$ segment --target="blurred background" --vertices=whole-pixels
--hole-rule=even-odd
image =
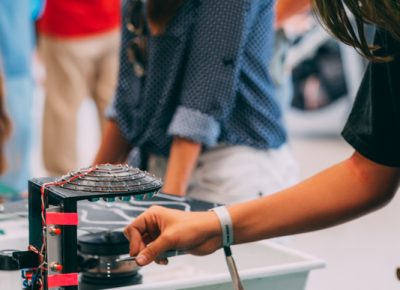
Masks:
[[[285,112],[285,121],[289,131],[290,145],[299,164],[302,179],[310,176],[352,154],[352,148],[341,139],[340,133],[350,110],[366,64],[356,52],[332,39],[321,27],[310,12],[307,11],[288,20],[279,33],[285,39],[280,60],[279,72],[275,78]],[[324,269],[312,272],[308,284],[307,290],[323,290],[352,289],[374,290],[379,289],[392,290],[399,289],[399,283],[394,272],[400,264],[400,236],[395,229],[400,218],[399,208],[400,198],[398,194],[392,203],[384,209],[358,220],[326,230],[291,237],[285,241],[286,245],[303,251],[324,260],[328,266]],[[27,44],[20,43],[16,46],[27,45],[30,66],[27,70],[27,85],[21,77],[15,78],[7,77],[6,64],[14,51],[8,51],[8,55],[3,57],[3,64],[6,77],[6,91],[11,94],[16,86],[20,90],[15,93],[20,99],[18,105],[12,105],[14,96],[7,96],[8,107],[24,105],[24,109],[14,113],[10,112],[15,131],[28,130],[30,135],[27,140],[17,141],[29,146],[27,155],[28,161],[9,158],[10,168],[15,160],[19,160],[28,172],[21,173],[24,176],[35,177],[51,175],[45,167],[43,160],[43,119],[45,108],[46,89],[44,84],[49,74],[44,65],[43,58],[35,47],[35,37],[40,36],[32,31],[24,31],[27,36]],[[78,167],[87,166],[92,163],[100,143],[101,133],[101,126],[98,121],[98,107],[94,99],[87,96],[80,105],[76,125],[77,134],[76,141]],[[3,192],[2,196],[9,197],[15,192],[24,192],[20,184],[7,183],[11,192]],[[19,39],[24,36],[16,31],[16,26],[11,26],[0,19],[0,25]],[[18,120],[19,116],[25,116],[30,129],[19,129]],[[42,8],[38,7],[35,11],[32,21],[38,17]],[[7,8],[0,5],[0,9],[16,10],[10,7]],[[0,46],[4,45],[5,40],[0,38]],[[32,95],[23,99],[25,92]],[[17,13],[20,20],[21,10]]]

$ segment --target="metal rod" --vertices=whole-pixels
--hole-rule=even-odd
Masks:
[[[136,262],[136,257],[134,257],[128,256],[130,257],[121,258],[114,260],[117,262],[128,262],[132,261]]]
[[[170,250],[160,255],[158,258],[167,258],[181,255],[186,254],[186,252],[178,250]],[[129,256],[127,257],[121,258],[116,260],[116,262],[120,262],[135,261],[136,257]]]

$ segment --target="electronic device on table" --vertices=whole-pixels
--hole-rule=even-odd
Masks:
[[[202,211],[215,207],[215,204],[158,193],[163,184],[160,180],[146,172],[124,165],[114,165],[106,164],[78,170],[60,178],[40,178],[29,181],[29,244],[28,251],[0,252],[0,270],[22,270],[22,289],[31,290],[63,289],[68,290],[85,290],[109,288],[142,283],[138,267],[134,261],[123,258],[129,255],[129,243],[122,233],[123,228],[142,212],[152,205],[159,205],[187,211]],[[170,256],[182,254],[176,251],[169,251],[164,256]]]

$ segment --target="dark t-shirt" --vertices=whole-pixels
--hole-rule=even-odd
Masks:
[[[360,154],[373,161],[387,166],[400,167],[400,42],[392,37],[388,32],[378,31],[374,43],[382,47],[377,54],[393,56],[394,60],[386,63],[373,63],[369,64],[357,96],[353,109],[342,134],[346,141],[356,149]]]

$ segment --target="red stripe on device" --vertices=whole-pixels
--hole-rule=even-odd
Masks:
[[[65,213],[51,212],[47,212],[46,215],[46,224],[49,225],[64,225],[77,226],[78,224],[78,214],[76,213]]]
[[[47,279],[48,288],[62,287],[69,286],[78,286],[79,282],[78,281],[78,273],[70,273],[68,274],[63,274],[49,275]]]

